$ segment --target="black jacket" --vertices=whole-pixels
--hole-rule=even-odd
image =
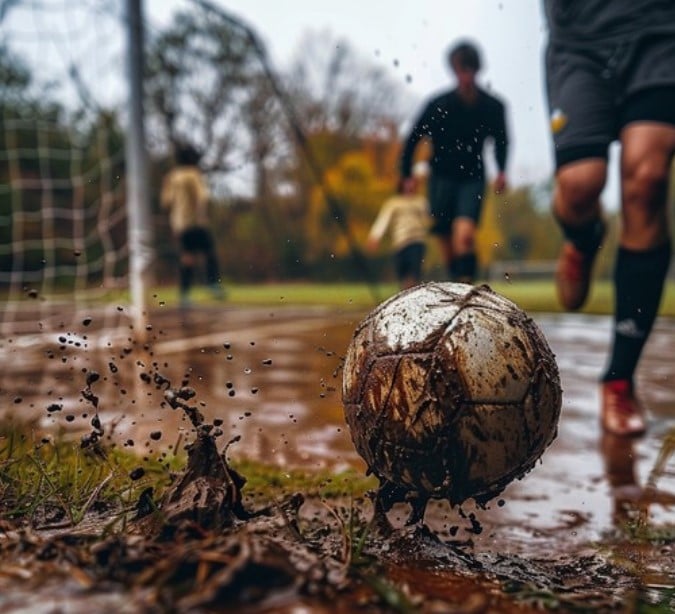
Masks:
[[[414,152],[417,144],[424,137],[428,137],[432,140],[433,153],[429,161],[432,172],[438,176],[460,179],[484,179],[483,148],[485,140],[490,137],[494,138],[496,160],[500,171],[505,171],[508,147],[504,104],[498,99],[479,88],[477,100],[469,106],[460,97],[456,89],[444,93],[434,98],[428,103],[415,123],[405,143],[401,159],[401,176],[410,177]]]
[[[568,46],[579,46],[590,47],[603,46],[609,41],[621,42],[653,34],[675,34],[675,0],[544,0],[544,8],[551,42]]]

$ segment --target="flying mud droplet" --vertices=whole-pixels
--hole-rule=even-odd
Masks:
[[[267,358],[269,359],[264,359],[262,362],[263,365],[268,366],[272,364],[272,359],[271,359]]]
[[[137,467],[129,473],[129,475],[130,479],[134,481],[138,480],[144,476],[145,474],[145,470],[141,467]]]
[[[150,433],[150,438],[156,441],[162,438],[162,432],[160,431],[154,431]]]
[[[83,319],[82,323],[84,326],[88,326],[92,323],[92,319],[91,317],[87,317]]]
[[[62,405],[57,403],[52,403],[54,404],[50,404],[47,408],[47,413],[52,413],[60,411],[64,408],[63,407]]]

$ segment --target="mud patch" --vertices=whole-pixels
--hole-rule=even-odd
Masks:
[[[205,611],[217,607],[219,611],[279,611],[300,603],[329,611],[354,611],[356,607],[373,612],[480,612],[484,611],[525,612],[546,606],[561,611],[617,611],[646,597],[636,578],[598,554],[553,556],[548,560],[529,559],[515,555],[476,553],[470,544],[444,542],[426,526],[386,531],[370,522],[370,503],[364,499],[348,505],[295,495],[267,508],[253,510],[247,520],[235,519],[222,530],[209,530],[195,521],[159,522],[152,532],[144,521],[130,520],[126,530],[108,535],[105,516],[91,517],[76,529],[43,532],[4,523],[0,535],[0,601],[4,608],[38,599],[58,605],[59,599],[74,599],[82,608],[69,611],[91,611],[125,596],[125,611]]]
[[[67,432],[85,435],[83,454],[92,454],[102,469],[74,517],[56,500],[18,515],[7,507],[11,500],[3,495],[0,506],[0,610],[138,612],[169,611],[274,612],[503,612],[554,611],[669,612],[674,610],[673,453],[661,455],[672,416],[672,348],[675,326],[661,322],[645,361],[644,389],[653,412],[648,436],[639,441],[606,441],[598,434],[593,365],[602,365],[606,347],[598,338],[598,320],[542,318],[542,324],[561,366],[565,396],[560,436],[525,480],[512,483],[485,511],[469,502],[461,508],[432,503],[419,523],[405,528],[411,505],[396,504],[387,515],[392,528],[372,522],[372,499],[318,496],[315,489],[299,488],[293,496],[277,487],[295,467],[363,467],[346,435],[333,373],[358,317],[319,319],[317,314],[285,316],[263,312],[226,313],[227,323],[210,312],[196,312],[194,325],[178,340],[175,314],[154,323],[152,348],[96,342],[96,319],[87,326],[87,335],[63,331],[64,340],[15,351],[7,345],[8,360],[0,384],[3,408],[41,419],[29,434],[35,445],[49,447],[66,422]],[[102,489],[114,447],[139,453],[127,476],[139,487],[154,474],[147,457],[167,465],[168,484],[130,500],[103,501]],[[259,493],[222,463],[227,437],[242,436],[231,455],[268,459],[275,468]],[[174,467],[172,454],[159,451],[213,438],[218,446],[192,448],[196,466]],[[131,427],[123,431],[113,428],[122,413]]]

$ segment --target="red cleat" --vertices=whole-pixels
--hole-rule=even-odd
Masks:
[[[627,380],[612,380],[614,381],[603,382],[601,392],[602,399],[601,422],[603,428],[606,432],[621,436],[636,436],[644,434],[646,428],[643,407],[635,396],[632,383]]]
[[[590,255],[582,253],[571,242],[564,242],[557,263],[555,279],[560,303],[567,311],[574,311],[580,309],[585,302],[589,292],[592,269],[597,251]]]

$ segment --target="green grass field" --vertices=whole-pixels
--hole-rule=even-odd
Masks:
[[[235,305],[325,305],[337,307],[366,309],[391,296],[397,291],[396,285],[388,283],[372,289],[365,284],[349,284],[271,283],[256,285],[225,284],[228,292],[227,303]],[[516,303],[527,312],[546,312],[553,313],[562,311],[557,302],[553,281],[526,281],[504,282],[490,284],[493,289]],[[598,281],[593,286],[589,300],[581,313],[598,314],[612,313],[613,287],[610,281]],[[669,282],[666,287],[660,310],[662,316],[675,317],[675,282]],[[164,288],[156,291],[154,300],[165,301],[168,305],[177,302],[177,293],[175,288]],[[208,304],[213,302],[206,290],[197,287],[192,294],[194,302],[200,304]]]
[[[225,282],[227,296],[224,305],[239,306],[324,306],[348,309],[367,310],[395,294],[399,288],[393,283],[382,283],[373,288],[364,283],[322,283],[296,282],[245,284],[233,284]],[[553,280],[536,281],[501,281],[488,284],[496,291],[513,301],[527,312],[556,313],[563,312],[558,304]],[[599,280],[593,285],[589,299],[581,313],[596,314],[610,314],[613,310],[613,284],[607,280]],[[178,304],[178,288],[172,285],[154,288],[148,292],[148,304],[151,308],[165,304],[171,306]],[[675,317],[675,281],[667,281],[660,311],[661,317]],[[108,302],[129,303],[128,291],[112,291],[91,299],[92,305]],[[195,305],[218,305],[205,287],[196,286],[189,297]],[[48,299],[67,305],[72,299],[71,295],[64,293],[54,295]],[[89,302],[86,297],[80,296],[79,302]],[[34,300],[24,297],[27,302]],[[5,298],[0,292],[0,300]]]

